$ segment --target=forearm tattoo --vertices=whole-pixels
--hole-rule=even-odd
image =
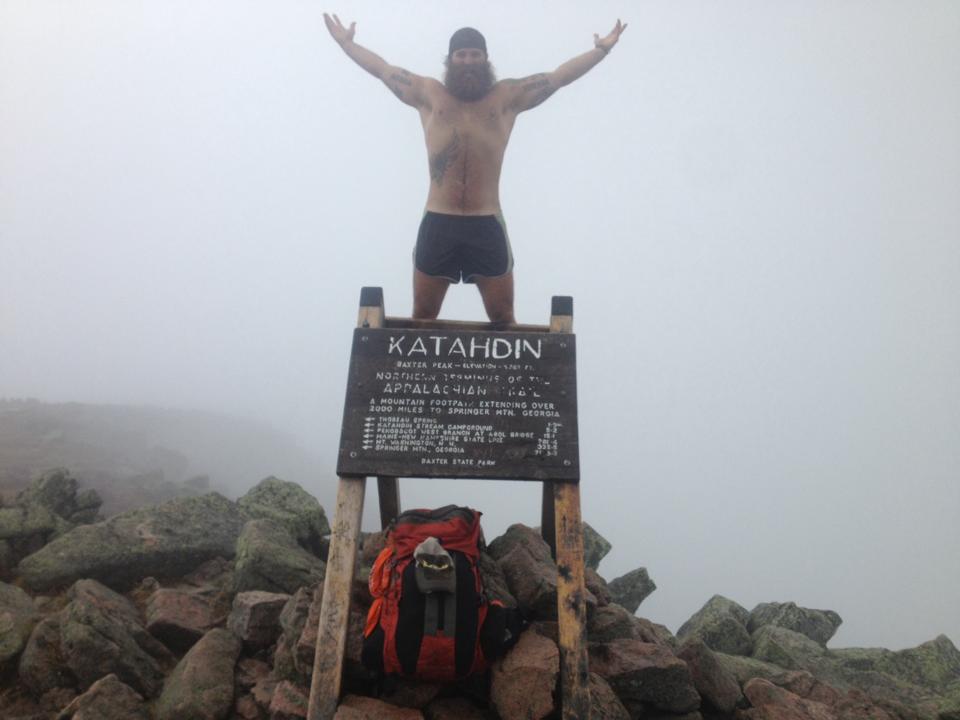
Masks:
[[[438,185],[442,185],[447,171],[453,162],[459,151],[460,147],[460,136],[455,128],[452,137],[445,147],[436,153],[430,156],[430,170],[431,180]]]

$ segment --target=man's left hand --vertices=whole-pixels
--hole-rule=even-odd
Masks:
[[[598,34],[594,34],[594,45],[608,53],[618,41],[621,35],[628,25],[622,22],[618,19],[612,31],[607,36],[600,38]]]

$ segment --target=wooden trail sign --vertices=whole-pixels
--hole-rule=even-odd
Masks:
[[[384,529],[400,512],[398,476],[523,479],[543,481],[542,534],[554,552],[558,570],[558,641],[561,659],[559,696],[562,720],[590,720],[590,702],[585,620],[585,592],[576,411],[575,341],[572,331],[572,297],[554,297],[549,326],[524,325],[503,332],[486,323],[417,320],[385,317],[381,288],[363,288],[354,340],[338,466],[339,482],[319,620],[307,720],[333,720],[340,695],[353,584],[367,476],[377,475],[381,525]],[[412,400],[459,400],[464,403],[414,403]],[[386,377],[392,373],[421,373],[421,377]],[[395,362],[422,362],[426,367],[398,366]],[[467,367],[467,362],[489,362],[492,367]],[[422,457],[449,461],[421,463]],[[460,382],[460,392],[450,387]],[[398,402],[383,402],[389,396]]]
[[[550,333],[358,328],[354,334],[337,472],[341,475],[388,475],[415,477],[480,478],[578,481],[579,473],[576,402],[575,336]]]

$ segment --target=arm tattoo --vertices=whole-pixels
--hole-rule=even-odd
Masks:
[[[401,70],[390,75],[388,86],[400,100],[404,100],[404,93],[401,87],[401,85],[412,88],[413,82],[408,71],[404,70]]]
[[[431,180],[438,185],[442,185],[447,170],[457,155],[460,147],[460,138],[456,129],[454,129],[452,138],[444,148],[430,157],[430,170]]]
[[[552,87],[549,78],[544,74],[537,74],[520,81],[522,83],[521,92],[524,99],[523,104],[530,108],[536,107],[547,99],[555,92],[556,88]]]

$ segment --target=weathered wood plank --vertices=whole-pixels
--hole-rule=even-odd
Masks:
[[[555,504],[554,491],[554,482],[546,480],[543,485],[541,516],[541,529],[542,537],[550,547],[554,558],[556,559]],[[551,303],[551,316],[548,328],[551,333],[573,333],[573,299],[568,296],[553,296]]]
[[[530,333],[549,332],[549,326],[532,324],[517,324],[506,326],[496,323],[473,321],[437,320],[416,319],[390,316],[385,318],[383,327],[392,328],[431,330],[493,331],[500,332],[523,332]]]
[[[590,720],[589,672],[586,639],[586,622],[583,542],[580,503],[580,485],[571,483],[554,483],[556,547],[556,556],[558,571],[558,607],[560,662],[561,703],[563,720]]]
[[[541,534],[544,540],[550,547],[552,556],[556,559],[555,505],[554,492],[554,481],[544,481],[542,492],[541,523]]]
[[[384,324],[385,314],[382,288],[378,287],[362,287],[361,294],[357,326],[362,328],[366,327],[381,328]]]
[[[366,478],[345,478],[340,478],[336,508],[329,551],[319,623],[307,720],[332,720],[336,711],[340,693],[350,607],[350,594],[357,554],[365,490]]]
[[[400,503],[398,478],[389,476],[378,476],[377,480],[378,488],[379,505],[381,524],[381,529],[386,529],[389,525],[400,513]]]

